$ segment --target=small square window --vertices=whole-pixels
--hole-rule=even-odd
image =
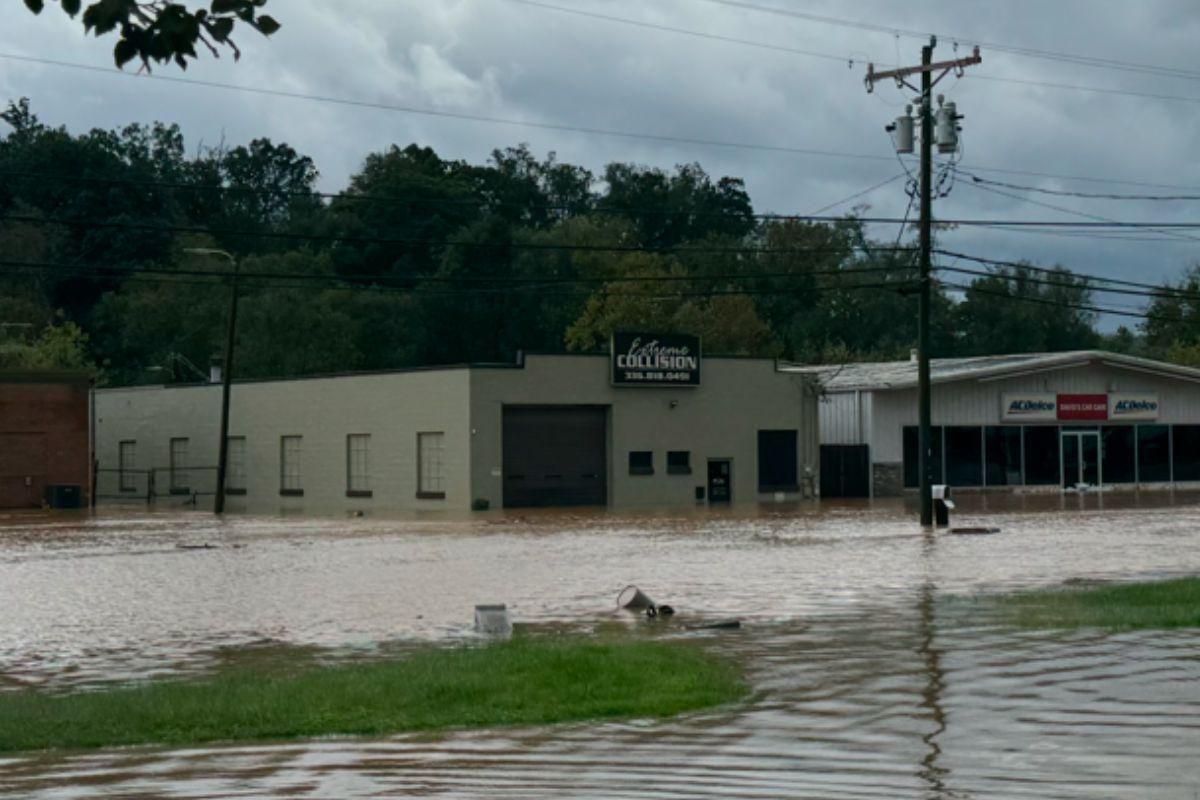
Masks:
[[[629,451],[629,474],[634,475],[654,475],[652,451]]]
[[[692,471],[690,465],[690,451],[668,451],[667,456],[667,470],[668,474],[689,475]]]

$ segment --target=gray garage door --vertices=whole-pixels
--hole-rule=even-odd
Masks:
[[[601,406],[510,406],[503,409],[503,463],[504,481],[503,502],[506,507],[605,505],[607,501],[606,408]]]

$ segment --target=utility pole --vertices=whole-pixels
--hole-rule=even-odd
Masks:
[[[931,37],[929,44],[923,47],[921,66],[876,72],[873,64],[869,64],[865,82],[868,92],[872,92],[876,81],[893,78],[899,87],[917,91],[905,78],[916,73],[921,74],[921,85],[917,101],[920,124],[919,306],[918,317],[918,415],[920,522],[926,529],[933,526],[930,349],[931,264],[932,186],[932,152],[935,136],[934,112],[932,108],[932,87],[951,71],[961,75],[965,67],[981,63],[979,47],[967,58],[933,63],[932,54],[937,42],[935,37]],[[941,152],[954,152],[957,147],[957,113],[954,103],[947,103],[938,110],[938,145]],[[912,119],[907,115],[897,120],[894,130],[898,130],[897,152],[912,152]],[[939,70],[940,74],[935,78],[932,73]]]
[[[227,251],[205,248],[189,248],[184,251],[191,254],[223,257],[229,261],[231,266],[230,287],[230,302],[222,374],[222,400],[221,404],[218,459],[214,508],[214,513],[223,514],[225,509],[228,450],[228,426],[233,365],[233,358],[237,316],[239,264],[238,259]]]

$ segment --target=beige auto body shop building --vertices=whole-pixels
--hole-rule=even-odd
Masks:
[[[1059,490],[1129,487],[1161,488],[1200,483],[1200,370],[1107,352],[1079,352],[933,360],[931,364],[934,481],[958,487]],[[820,403],[822,496],[890,496],[917,487],[917,363],[910,361],[793,368],[821,379],[825,391]]]
[[[614,341],[613,355],[528,355],[517,364],[465,366],[287,380],[234,382],[230,416],[227,509],[266,513],[354,513],[459,510],[508,507],[606,505],[618,508],[793,500],[815,493],[818,456],[817,391],[813,376],[782,370],[771,360],[700,356],[699,341],[688,337],[621,334]],[[99,498],[188,502],[211,506],[215,486],[221,386],[209,384],[97,390],[95,400]]]

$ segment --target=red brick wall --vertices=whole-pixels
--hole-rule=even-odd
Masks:
[[[0,508],[37,507],[41,505],[46,484],[75,484],[81,486],[85,497],[90,492],[88,384],[84,381],[60,382],[29,380],[8,380],[0,374]]]

